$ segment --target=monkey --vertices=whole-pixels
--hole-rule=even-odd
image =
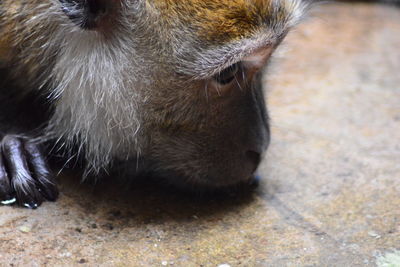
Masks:
[[[270,141],[269,119],[265,105],[262,74],[273,52],[294,25],[299,22],[307,6],[299,0],[0,0],[0,201],[4,204],[16,204],[23,207],[36,208],[44,201],[56,201],[58,194],[55,178],[47,160],[58,148],[66,150],[68,155],[83,155],[86,172],[95,174],[111,169],[123,162],[135,169],[136,174],[145,171],[162,178],[174,186],[194,189],[203,188],[223,188],[251,180]]]

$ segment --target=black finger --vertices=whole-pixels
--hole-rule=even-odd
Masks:
[[[5,161],[7,165],[8,174],[10,178],[12,186],[15,191],[18,204],[25,207],[30,208],[36,208],[43,202],[43,198],[36,187],[35,182],[30,173],[29,169],[24,152],[24,148],[21,140],[15,137],[11,136],[6,136],[3,140],[3,154]]]
[[[11,184],[5,168],[1,151],[0,152],[0,203],[4,205],[12,204],[16,201],[15,196],[13,192]]]
[[[58,196],[58,190],[54,180],[54,177],[46,160],[44,155],[40,150],[38,145],[30,142],[26,142],[24,146],[27,153],[29,166],[33,174],[34,179],[36,179],[37,185],[41,193],[47,200],[51,201],[55,201]]]

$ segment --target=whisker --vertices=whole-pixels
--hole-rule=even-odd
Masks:
[[[207,104],[209,101],[208,89],[209,81],[207,81],[205,87],[205,93]]]
[[[217,92],[218,96],[221,96],[221,93],[219,89],[220,88],[219,85],[215,87]]]
[[[237,84],[239,88],[239,90],[243,92],[243,89],[241,85],[236,76],[236,74],[234,77]]]

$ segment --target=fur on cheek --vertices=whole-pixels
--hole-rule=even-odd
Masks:
[[[140,127],[138,110],[140,97],[138,91],[141,85],[138,75],[138,63],[131,59],[138,58],[133,50],[118,51],[124,44],[111,42],[119,42],[111,39],[107,45],[103,37],[94,32],[74,32],[66,36],[63,47],[59,52],[52,74],[54,78],[54,90],[51,95],[57,103],[55,112],[49,124],[49,131],[57,136],[62,136],[67,143],[82,142],[85,147],[85,153],[92,169],[96,172],[109,163],[113,157],[129,157],[133,153],[138,153],[139,149],[136,137]]]

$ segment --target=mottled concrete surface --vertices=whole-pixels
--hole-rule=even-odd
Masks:
[[[195,199],[147,184],[133,185],[134,189],[122,191],[106,182],[98,186],[80,185],[76,179],[60,177],[62,195],[57,203],[45,203],[40,209],[32,211],[13,207],[0,207],[0,266],[80,265],[87,266],[216,266],[220,264],[235,266],[371,266],[399,262],[400,236],[400,8],[370,4],[328,4],[320,7],[295,31],[289,35],[284,45],[279,49],[266,80],[269,84],[268,101],[272,119],[272,144],[260,169],[263,179],[261,185],[253,194],[240,194],[202,199]]]

